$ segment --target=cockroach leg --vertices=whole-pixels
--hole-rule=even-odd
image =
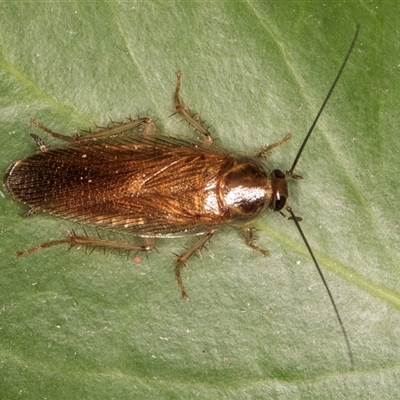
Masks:
[[[181,293],[182,299],[186,300],[188,298],[185,290],[183,282],[181,278],[180,271],[182,264],[177,264],[175,268],[175,276],[177,280]]]
[[[41,139],[38,135],[31,133],[31,136],[34,140],[40,151],[44,152],[45,150],[46,152],[47,147],[45,143],[42,138]]]
[[[200,237],[200,239],[187,249],[181,254],[176,256],[175,276],[177,280],[182,295],[182,299],[187,299],[187,295],[184,286],[180,273],[182,265],[186,265],[187,260],[197,251],[200,251],[209,240],[210,240],[214,233],[214,231],[211,231]]]
[[[13,253],[16,257],[29,254],[46,248],[62,244],[67,243],[72,247],[76,245],[82,245],[97,248],[112,249],[130,252],[131,251],[151,251],[155,246],[155,238],[145,238],[142,245],[128,242],[115,241],[108,238],[95,238],[93,237],[76,235],[74,231],[70,231],[66,237],[61,239],[51,241],[43,243],[35,247]]]
[[[269,256],[269,252],[257,246],[253,243],[256,238],[253,232],[255,231],[255,228],[245,227],[243,228],[242,228],[245,238],[246,244],[251,248],[259,252],[265,256]]]
[[[102,128],[94,132],[90,132],[86,135],[70,136],[61,134],[54,132],[40,123],[34,118],[31,118],[30,122],[52,136],[61,140],[72,142],[82,141],[86,140],[90,140],[96,138],[119,135],[130,130],[137,129],[135,128],[143,127],[142,134],[148,135],[155,132],[155,122],[150,118],[139,118],[135,120],[130,118],[125,121],[117,123],[114,121],[113,126],[107,127]]]
[[[154,136],[157,132],[156,122],[155,121],[151,119],[146,119],[148,120],[144,122],[143,126],[143,130],[141,133],[142,136]]]
[[[143,237],[141,238],[143,245],[143,249],[140,250],[146,251],[150,251],[155,248],[156,242],[156,238],[152,237]]]
[[[187,105],[182,105],[179,97],[179,93],[181,81],[181,71],[177,71],[176,74],[177,78],[175,91],[174,96],[175,112],[181,115],[186,122],[193,128],[199,132],[204,135],[207,142],[212,143],[212,139],[211,134],[198,114],[193,114]]]
[[[256,157],[261,158],[267,156],[272,149],[277,147],[281,145],[285,142],[291,138],[291,136],[290,134],[286,134],[282,139],[270,145],[268,145],[261,149],[256,155]]]
[[[22,218],[26,218],[35,214],[36,213],[36,209],[32,208],[23,213],[19,213],[19,216]]]
[[[64,135],[54,132],[45,126],[40,123],[34,118],[33,117],[30,119],[30,123],[36,126],[47,133],[56,138],[67,141],[74,141],[74,138],[69,136]],[[37,140],[34,137],[35,141]]]

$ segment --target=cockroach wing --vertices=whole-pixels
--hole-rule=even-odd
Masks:
[[[29,206],[32,210],[44,212],[91,226],[122,231],[139,236],[159,237],[180,236],[204,232],[222,227],[228,220],[218,195],[218,179],[222,171],[235,163],[235,158],[217,146],[190,139],[175,138],[167,136],[124,136],[101,139],[92,139],[56,147],[37,152],[13,164],[6,173],[5,186],[13,197]]]

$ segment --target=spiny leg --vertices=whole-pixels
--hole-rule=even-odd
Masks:
[[[277,147],[281,145],[285,142],[291,138],[290,134],[286,134],[282,139],[270,145],[268,145],[261,149],[256,155],[256,157],[260,158],[264,157],[269,154],[269,153],[272,149]]]
[[[115,135],[117,135],[136,128],[143,127],[142,135],[147,135],[154,134],[156,130],[155,126],[155,122],[150,118],[139,118],[135,120],[130,118],[125,121],[117,123],[113,121],[113,126],[99,128],[99,130],[94,132],[90,132],[85,135],[71,136],[60,134],[51,130],[37,121],[35,118],[31,118],[30,122],[52,136],[61,140],[72,142],[88,140],[95,138],[105,137]],[[39,142],[34,138],[37,144]]]
[[[143,245],[127,242],[123,242],[112,240],[108,238],[97,238],[93,237],[76,235],[74,231],[70,231],[66,237],[64,238],[43,243],[35,247],[13,253],[16,257],[29,254],[46,248],[66,243],[70,245],[70,247],[77,245],[82,245],[97,248],[112,249],[130,252],[131,251],[151,251],[155,246],[155,238],[143,238]]]
[[[26,218],[29,217],[33,215],[37,212],[37,210],[33,208],[31,208],[26,211],[22,213],[17,214],[22,218]]]
[[[269,256],[269,252],[257,246],[253,243],[256,238],[253,233],[255,230],[255,228],[245,227],[246,228],[242,228],[243,233],[244,233],[246,244],[251,248],[259,252],[265,256]]]
[[[35,134],[31,133],[30,135],[34,140],[36,144],[41,152],[45,152],[47,148],[46,144],[45,143],[42,138]]]
[[[180,114],[187,123],[193,128],[205,136],[206,140],[212,144],[212,139],[211,134],[208,129],[198,115],[192,114],[190,110],[187,105],[182,105],[180,100],[179,95],[181,80],[181,71],[177,71],[176,74],[177,78],[176,82],[176,86],[174,94],[174,101],[176,113]]]
[[[181,254],[176,257],[175,277],[176,277],[179,287],[181,291],[182,299],[187,299],[187,295],[184,286],[180,273],[182,265],[186,265],[187,260],[197,251],[200,251],[209,240],[210,240],[214,233],[214,231],[207,233],[199,238],[200,239],[187,249]]]

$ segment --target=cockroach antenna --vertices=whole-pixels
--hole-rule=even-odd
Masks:
[[[308,141],[308,140],[312,133],[326,105],[342,74],[355,45],[358,35],[360,26],[358,24],[351,44],[342,64],[337,74],[335,79],[330,88],[311,126],[300,147],[291,167],[289,171],[286,172],[287,177],[296,177],[296,175],[293,175],[293,172]]]
[[[352,42],[341,66],[332,85],[331,86],[311,126],[300,147],[289,171],[286,171],[285,176],[286,178],[301,179],[303,178],[293,173],[303,151],[328,101],[342,74],[355,45],[359,31],[359,26],[358,24]],[[306,238],[299,222],[301,219],[295,215],[292,209],[286,204],[285,208],[290,215],[290,219],[293,220],[312,259],[318,272],[329,297],[334,310],[343,335],[344,336],[352,371],[354,368],[354,359],[348,335],[346,331],[339,312],[331,292],[320,267]]]

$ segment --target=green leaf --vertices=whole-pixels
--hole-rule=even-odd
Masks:
[[[142,256],[139,264],[122,254],[94,251],[90,256],[75,248],[68,252],[60,246],[15,259],[12,252],[65,236],[67,229],[83,230],[77,225],[42,214],[23,219],[16,216],[27,209],[0,192],[1,245],[0,327],[1,389],[3,398],[296,398],[393,398],[398,394],[400,377],[400,300],[398,187],[400,144],[398,131],[399,67],[399,5],[394,2],[156,2],[0,2],[0,71],[1,169],[3,173],[12,162],[36,150],[30,131],[45,136],[28,123],[31,116],[57,132],[71,134],[116,119],[137,115],[158,118],[159,130],[180,135],[196,135],[175,117],[169,118],[173,111],[172,97],[177,69],[183,72],[182,92],[184,99],[208,121],[217,143],[231,150],[252,154],[290,132],[293,139],[273,151],[268,159],[268,168],[288,169],[334,78],[359,23],[361,27],[357,46],[296,168],[305,180],[290,182],[290,207],[303,218],[302,226],[330,286],[350,339],[356,366],[351,372],[345,343],[327,295],[294,224],[270,212],[257,222],[258,244],[272,253],[266,258],[248,248],[235,228],[222,230],[182,274],[190,300],[182,302],[174,276],[173,253],[179,253],[191,240],[159,240],[156,252]],[[56,140],[43,137],[51,145]]]

